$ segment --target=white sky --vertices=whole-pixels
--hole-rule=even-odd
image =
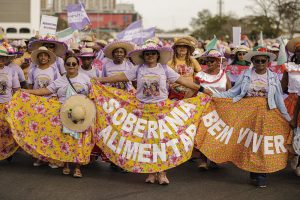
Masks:
[[[182,28],[189,27],[192,17],[196,17],[198,12],[204,9],[208,9],[214,14],[218,14],[218,0],[117,0],[118,3],[133,3],[135,7],[135,10],[139,12],[143,18],[143,24],[145,28],[152,26],[166,30],[177,28]],[[233,13],[238,16],[243,16],[252,12],[244,7],[254,4],[251,0],[223,0],[224,3],[223,10],[224,13]]]

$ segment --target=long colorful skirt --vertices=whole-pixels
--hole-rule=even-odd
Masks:
[[[291,117],[292,118],[293,118],[295,106],[297,104],[298,96],[296,93],[290,93],[287,98],[286,98],[284,102],[285,102],[285,105],[289,114]],[[300,124],[300,114],[298,117],[298,127]]]
[[[12,99],[8,107],[9,107],[7,120],[10,124],[12,128],[11,130],[14,138],[21,148],[25,150],[26,152],[39,159],[49,161],[70,162],[82,164],[87,164],[90,160],[90,156],[92,149],[95,145],[93,137],[92,130],[81,133],[80,138],[76,139],[70,135],[62,133],[62,126],[59,113],[60,113],[61,104],[57,100],[51,99],[47,100],[46,98],[27,94],[28,93],[18,92]]]
[[[5,117],[7,113],[7,108],[6,110],[7,103],[2,103],[4,104],[0,104],[0,146],[0,160],[3,160],[9,157],[15,153],[17,151],[18,147],[18,146],[13,137],[11,131],[9,127],[9,125],[6,120]]]

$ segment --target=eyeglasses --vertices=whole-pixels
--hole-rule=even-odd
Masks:
[[[142,55],[147,56],[153,55],[151,56],[156,55],[157,55],[157,52],[153,51],[148,51],[150,52],[143,52],[145,53]]]
[[[245,52],[240,52],[239,51],[238,56],[243,56],[247,53]]]
[[[215,59],[209,59],[205,60],[205,63],[214,63],[215,61]]]
[[[78,65],[77,64],[76,62],[68,62],[67,61],[66,66],[70,67],[74,67]]]
[[[255,59],[254,62],[256,64],[264,64],[268,61],[265,59]]]

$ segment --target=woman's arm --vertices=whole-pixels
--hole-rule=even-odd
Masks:
[[[122,74],[112,76],[110,77],[106,77],[94,78],[98,81],[102,83],[113,83],[118,82],[129,81],[125,74],[126,73],[120,73]]]
[[[176,82],[177,83],[191,89],[195,91],[198,91],[199,90],[201,86],[185,78],[181,77],[179,77]],[[203,93],[204,93],[211,96],[213,94],[212,91],[211,91],[208,89],[204,89]]]
[[[226,87],[226,91],[232,88],[231,82],[228,76],[227,75],[226,73],[226,80],[227,78]]]
[[[288,80],[289,82],[288,77],[288,72],[285,71],[282,78],[281,83],[281,85],[283,92],[286,92],[284,93],[288,92]]]
[[[22,91],[27,93],[39,96],[43,96],[52,94],[52,93],[49,89],[45,88],[39,88],[41,89],[37,89],[31,90],[33,89],[26,90],[28,89],[23,89]]]

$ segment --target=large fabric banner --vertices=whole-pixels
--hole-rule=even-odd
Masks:
[[[85,28],[85,26],[89,25],[91,23],[89,18],[82,3],[78,3],[80,4],[76,4],[68,5],[67,7],[68,23],[71,28],[75,30],[81,30]]]
[[[270,173],[286,168],[288,154],[286,147],[289,140],[290,129],[288,124],[277,109],[269,110],[266,98],[245,98],[234,104],[231,99],[213,99],[208,109],[203,114],[201,119],[202,123],[200,125],[195,139],[197,148],[211,160],[217,163],[221,163],[230,161],[238,167],[247,171],[261,173]]]
[[[176,166],[188,160],[192,153],[194,145],[194,139],[200,120],[199,120],[204,109],[208,106],[210,99],[207,95],[202,95],[189,99],[175,102],[170,100],[154,104],[144,104],[139,102],[134,95],[124,91],[110,87],[99,85],[92,85],[92,96],[96,104],[97,110],[96,133],[96,143],[104,152],[107,157],[115,164],[131,172],[140,173],[150,173],[162,171]]]

